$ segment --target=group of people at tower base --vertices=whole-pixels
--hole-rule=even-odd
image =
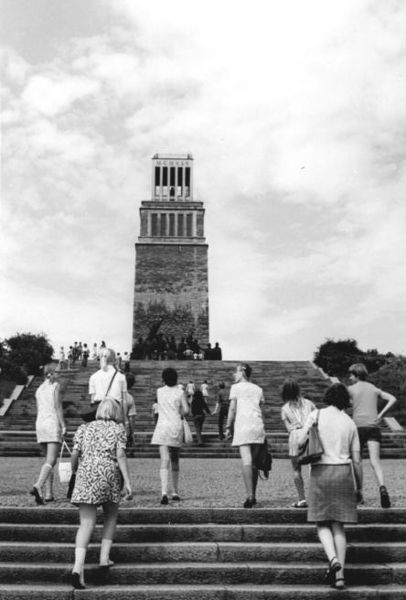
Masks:
[[[290,378],[283,384],[281,417],[289,433],[289,452],[298,499],[293,505],[296,509],[308,507],[307,520],[316,523],[318,536],[328,560],[325,578],[328,584],[338,589],[345,588],[344,574],[346,543],[344,523],[357,523],[357,504],[363,503],[361,455],[363,447],[367,445],[372,466],[378,483],[382,508],[390,508],[390,501],[380,460],[380,423],[384,415],[396,401],[395,397],[367,382],[367,368],[362,364],[353,364],[349,370],[350,386],[335,382],[327,389],[323,401],[326,407],[318,410],[310,400],[303,398],[298,383]],[[75,559],[71,577],[73,588],[85,589],[84,566],[87,549],[96,521],[96,509],[101,505],[105,514],[100,553],[100,576],[105,577],[112,564],[110,552],[116,526],[120,499],[131,499],[133,494],[126,455],[126,377],[114,367],[116,358],[113,350],[106,348],[100,355],[100,369],[91,376],[89,382],[91,408],[85,417],[87,421],[78,428],[74,436],[71,460],[73,474],[70,487],[71,502],[79,507],[80,525],[76,536]],[[234,369],[234,383],[230,388],[225,437],[232,440],[232,445],[239,448],[246,496],[243,506],[248,509],[255,506],[258,475],[258,456],[266,440],[262,408],[264,397],[262,388],[251,382],[251,366],[242,362]],[[162,374],[163,386],[156,391],[159,414],[150,444],[159,446],[160,462],[161,506],[179,502],[179,453],[184,441],[186,417],[190,410],[186,394],[174,368],[165,368]],[[52,484],[53,470],[66,432],[55,367],[49,364],[45,369],[45,380],[36,393],[38,413],[36,427],[38,442],[44,447],[46,459],[30,492],[38,505],[53,500]],[[308,495],[306,500],[299,456],[299,449],[306,441],[309,430],[316,423],[323,449],[320,461],[311,464]],[[386,404],[378,414],[378,400],[383,400]],[[352,406],[352,419],[345,411]]]

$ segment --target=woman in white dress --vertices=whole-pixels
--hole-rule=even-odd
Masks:
[[[157,401],[159,409],[159,417],[152,437],[151,444],[155,445],[159,445],[160,457],[161,500],[161,504],[168,505],[168,484],[169,466],[171,465],[172,484],[173,488],[172,493],[172,500],[176,501],[180,500],[178,493],[179,467],[179,449],[183,442],[184,432],[182,419],[184,415],[188,415],[189,409],[184,390],[177,385],[178,376],[176,370],[172,368],[165,368],[162,374],[162,380],[165,385],[157,389]]]
[[[294,483],[297,490],[299,499],[291,505],[295,508],[307,508],[307,503],[305,497],[303,478],[301,472],[301,465],[298,464],[298,456],[299,450],[298,441],[298,437],[310,413],[316,409],[315,405],[309,400],[302,397],[299,385],[294,379],[289,378],[285,380],[282,390],[282,398],[284,402],[281,411],[281,418],[289,434],[289,455],[294,473]]]
[[[58,374],[54,364],[50,364],[45,366],[44,372],[45,380],[36,391],[37,411],[36,428],[37,440],[45,454],[45,461],[41,468],[39,476],[29,493],[34,496],[36,503],[40,505],[54,500],[52,487],[53,481],[53,468],[56,464],[62,441],[63,436],[66,431],[63,414],[62,405],[60,398],[60,387],[57,381]],[[45,485],[45,499],[42,494],[42,489]]]
[[[226,432],[226,438],[231,437],[231,427],[234,422],[233,446],[238,446],[242,462],[242,472],[247,495],[243,508],[250,508],[256,504],[255,494],[258,477],[258,470],[253,463],[253,456],[256,450],[265,441],[265,432],[261,406],[264,402],[263,389],[249,381],[253,369],[246,363],[238,365],[234,374],[235,384],[230,387],[230,404],[227,421]]]

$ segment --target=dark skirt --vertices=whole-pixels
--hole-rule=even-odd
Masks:
[[[308,512],[307,519],[312,522],[333,521],[337,521],[343,523],[357,523],[357,518],[356,497],[351,464],[330,465],[320,464],[313,464],[311,468],[308,497]]]

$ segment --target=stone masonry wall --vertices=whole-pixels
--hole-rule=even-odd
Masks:
[[[202,346],[206,345],[209,339],[208,284],[208,248],[206,244],[168,245],[137,243],[136,248],[136,259],[133,324],[133,344],[141,335],[144,339],[153,324],[163,319],[160,331],[167,335],[174,335],[177,341],[192,332]]]

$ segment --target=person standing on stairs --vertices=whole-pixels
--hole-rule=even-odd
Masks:
[[[325,577],[326,583],[337,589],[345,589],[344,571],[346,552],[346,536],[343,523],[357,523],[356,490],[360,488],[361,479],[360,446],[357,429],[353,420],[346,414],[345,409],[349,407],[350,398],[346,386],[341,383],[334,383],[326,392],[323,400],[327,408],[311,412],[298,436],[299,445],[304,443],[309,430],[316,422],[323,449],[323,453],[319,461],[311,464],[308,498],[309,507],[307,517],[308,522],[316,522],[318,536],[329,562]]]
[[[228,413],[226,429],[226,438],[231,438],[231,428],[234,422],[233,446],[238,446],[242,463],[242,471],[247,497],[244,503],[244,508],[252,508],[256,503],[256,489],[258,478],[258,470],[254,465],[253,460],[256,450],[265,440],[265,430],[261,406],[264,402],[263,389],[249,381],[252,370],[248,364],[243,363],[238,365],[234,374],[235,383],[230,387],[230,405]]]
[[[54,500],[53,493],[53,469],[56,463],[66,429],[63,414],[62,404],[60,398],[60,387],[57,381],[58,375],[55,364],[50,363],[44,367],[45,380],[39,387],[36,392],[37,411],[36,428],[37,441],[40,445],[45,454],[45,461],[41,468],[39,476],[29,493],[34,496],[36,504],[41,505]],[[45,495],[43,498],[43,488],[45,488]]]
[[[107,397],[98,406],[95,421],[81,425],[75,433],[71,460],[73,472],[76,476],[71,502],[79,507],[80,525],[76,535],[75,560],[71,578],[74,589],[85,589],[84,568],[87,549],[96,523],[97,506],[103,506],[104,520],[99,562],[101,576],[105,576],[113,563],[110,559],[110,552],[116,527],[122,488],[124,484],[126,494],[125,498],[129,500],[133,496],[125,451],[127,439],[124,425],[120,423],[121,413],[119,404],[112,398]]]
[[[195,427],[197,442],[197,446],[203,446],[202,430],[205,419],[205,413],[211,416],[211,413],[204,396],[201,390],[196,390],[193,395],[190,407]]]
[[[281,410],[281,418],[289,434],[289,454],[294,474],[294,482],[298,495],[298,500],[291,505],[295,508],[307,508],[305,496],[303,478],[301,472],[301,465],[298,464],[298,455],[299,449],[297,440],[300,431],[310,413],[316,409],[315,405],[309,400],[302,397],[299,385],[294,379],[289,378],[284,381],[282,392],[282,399],[284,403]]]
[[[364,445],[367,444],[371,466],[374,470],[375,476],[379,486],[380,500],[382,508],[389,508],[391,504],[388,492],[385,485],[383,471],[380,459],[380,447],[381,437],[380,424],[385,413],[395,404],[397,400],[392,394],[383,391],[366,381],[368,374],[366,366],[362,363],[356,363],[351,366],[348,371],[349,375],[350,385],[348,389],[350,395],[352,408],[352,417],[358,429],[361,449],[361,458]],[[386,403],[378,415],[378,404],[379,400],[384,400]],[[362,482],[361,480],[359,502],[363,503],[362,492]]]
[[[177,384],[178,380],[177,370],[170,368],[165,368],[162,374],[162,380],[165,385],[157,389],[157,401],[159,409],[159,415],[151,441],[151,445],[159,445],[160,459],[161,505],[168,505],[168,486],[169,466],[171,466],[172,484],[172,501],[180,501],[178,492],[179,470],[179,450],[183,443],[184,433],[182,418],[189,413],[189,407],[184,390],[179,388]]]

